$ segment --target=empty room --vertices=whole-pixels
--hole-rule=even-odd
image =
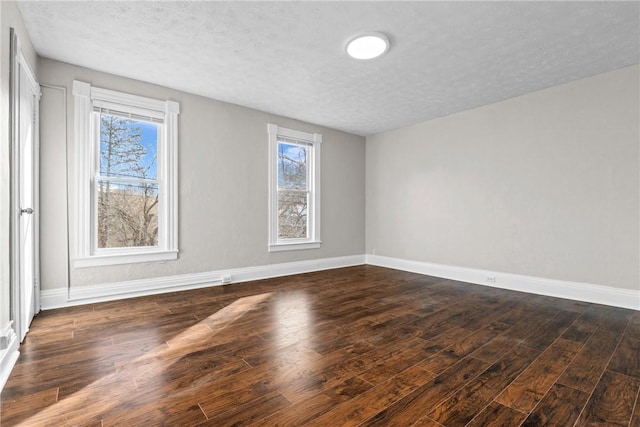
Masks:
[[[0,1],[0,426],[442,426],[640,426],[640,1],[531,2],[397,1]]]

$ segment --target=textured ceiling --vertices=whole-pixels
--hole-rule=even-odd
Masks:
[[[20,1],[19,6],[36,51],[44,57],[157,84],[362,135],[367,135],[420,122],[640,62],[640,2],[199,2],[90,2]],[[345,41],[362,31],[379,31],[388,34],[392,47],[384,57],[367,61],[353,60],[344,53]]]

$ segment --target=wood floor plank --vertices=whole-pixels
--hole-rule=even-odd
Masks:
[[[508,333],[504,332],[494,338],[471,354],[473,357],[493,363],[500,359],[514,348],[521,344],[524,340],[511,338]]]
[[[639,389],[636,399],[634,410],[631,421],[630,420],[629,427],[640,427],[640,391]]]
[[[539,352],[523,346],[519,347],[494,364],[452,396],[438,406],[428,414],[430,418],[444,425],[464,425],[470,421],[484,408],[534,360],[538,357]]]
[[[76,384],[88,385],[100,380],[105,377],[110,377],[115,373],[115,369],[112,363],[95,363],[91,361],[77,360],[75,364],[69,356],[66,363],[59,365],[55,363],[43,363],[37,366],[31,366],[25,369],[18,367],[18,372],[15,376],[11,375],[15,379],[11,383],[7,383],[6,390],[3,390],[3,395],[12,396],[16,398],[22,395],[53,388],[59,388],[63,391],[62,395],[66,396],[66,389],[71,385],[78,385]]]
[[[219,426],[225,425],[234,426],[244,426],[267,417],[275,412],[291,405],[291,404],[285,397],[278,393],[274,392],[260,397],[244,404],[232,408],[214,417],[208,417],[208,420],[198,425]]]
[[[58,387],[29,394],[23,399],[18,400],[6,399],[2,400],[0,408],[0,421],[6,425],[10,425],[22,419],[28,419],[33,413],[50,406],[56,403],[58,399]]]
[[[624,330],[637,311],[622,309],[622,308],[606,306],[600,306],[598,308],[601,314],[603,321],[599,328],[616,333]]]
[[[391,377],[408,368],[421,362],[436,352],[428,342],[416,339],[416,344],[408,344],[406,351],[392,353],[387,357],[368,362],[366,366],[372,366],[364,371],[358,373],[358,376],[368,382],[375,385],[378,384],[385,378]]]
[[[43,426],[250,425],[323,426],[366,425],[453,427],[460,425],[518,425],[526,415],[524,425],[572,426],[584,407],[582,422],[625,423],[639,427],[638,402],[632,397],[637,379],[640,313],[634,311],[474,285],[367,265],[256,281],[48,311],[37,315],[21,348],[19,359],[0,396],[0,423],[4,426]],[[607,400],[609,395],[624,396],[621,403]]]
[[[392,404],[420,386],[428,381],[431,377],[426,372],[417,367],[412,367],[356,397],[348,401],[338,405],[332,410],[313,420],[305,425],[322,427],[332,425],[340,425],[344,427],[351,426],[356,426],[387,406]]]
[[[452,342],[456,342],[474,333],[473,331],[466,329],[458,327],[451,327],[453,328],[446,329],[439,334],[431,337],[427,340],[433,350],[437,352],[441,351],[450,346]]]
[[[186,405],[184,409],[177,410],[169,405],[165,406],[160,399],[155,406],[151,407],[144,406],[140,407],[136,406],[128,407],[124,405],[107,412],[101,417],[102,427],[116,427],[124,425],[135,426],[174,425],[196,425],[206,421],[206,417],[197,404]]]
[[[279,388],[280,392],[292,402],[297,402],[308,398],[313,395],[331,390],[341,390],[340,392],[349,392],[352,388],[359,389],[368,389],[373,385],[354,375],[353,371],[348,368],[348,362],[354,360],[359,356],[366,353],[361,353],[362,348],[356,346],[352,346],[329,354],[317,361],[312,368],[306,370],[306,375],[298,377],[284,384]]]
[[[516,426],[520,425],[527,415],[527,414],[495,402],[493,402],[484,409],[470,422],[465,427],[493,427]]]
[[[505,336],[517,340],[523,341],[528,338],[537,331],[542,328],[551,321],[551,318],[556,314],[549,312],[548,307],[543,307],[536,309],[531,309],[531,313],[523,318],[506,322],[502,321],[507,319],[501,319],[500,322],[512,326],[505,330],[503,334]]]
[[[607,369],[640,379],[640,321],[632,319],[629,323],[617,348],[614,353],[610,363]]]
[[[509,327],[508,325],[500,324],[492,324],[473,333],[450,345],[443,350],[426,359],[420,366],[429,371],[438,374],[442,372],[455,363],[483,346]]]
[[[373,387],[373,385],[357,376],[355,376],[335,384],[333,384],[325,389],[322,393],[332,398],[332,401],[339,402],[351,399],[363,393]]]
[[[593,426],[597,425],[604,426],[628,426],[632,418],[634,407],[640,386],[640,380],[615,372],[607,370],[603,375],[587,403],[581,415],[576,423],[577,426]]]
[[[562,338],[574,341],[581,343],[585,343],[596,330],[603,321],[603,316],[596,310],[588,309],[563,333]]]
[[[582,345],[576,342],[562,339],[557,340],[523,371],[521,375],[512,383],[496,398],[496,402],[528,414],[544,396],[573,359]]]
[[[466,317],[460,325],[460,327],[472,330],[476,330],[498,321],[509,324],[509,322],[504,322],[503,319],[506,320],[511,319],[514,314],[517,316],[526,317],[522,309],[522,305],[516,304],[512,301],[506,302],[499,302],[501,300],[493,299],[476,312]]]
[[[225,384],[226,380],[250,369],[242,360],[235,360],[219,365],[213,364],[209,367],[193,366],[186,367],[181,360],[165,371],[163,376],[149,375],[148,370],[140,376],[137,372],[131,374],[136,386],[137,401],[144,404],[154,405],[159,395],[163,396],[168,403],[177,407],[181,406],[171,401],[178,400],[196,402],[199,392],[206,393],[207,388],[221,384]]]
[[[243,405],[264,395],[277,392],[281,385],[305,375],[299,366],[284,367],[273,365],[274,366],[254,368],[247,371],[246,375],[237,375],[226,378],[211,387],[204,387],[200,394],[199,403],[205,413],[210,417],[214,417],[229,410],[233,406]]]
[[[253,427],[277,427],[300,426],[316,418],[331,409],[336,404],[331,398],[323,394],[317,394],[305,400],[300,401],[282,409],[249,425]]]
[[[475,307],[469,307],[467,304],[462,303],[449,306],[415,321],[414,324],[421,332],[420,337],[427,340],[431,339],[440,334],[444,330],[458,326],[465,321],[466,316],[476,309]]]
[[[559,383],[590,393],[592,392],[605,369],[620,339],[622,331],[616,332],[609,331],[604,328],[599,328],[589,339],[584,345],[580,351],[558,380]]]
[[[524,345],[541,351],[548,347],[552,343],[570,327],[576,319],[580,316],[580,312],[568,311],[560,311],[548,322],[538,329],[524,340]]]
[[[327,412],[339,403],[347,401],[365,392],[374,386],[356,376],[331,386],[324,387],[321,394],[312,394],[307,398],[291,405],[252,425],[269,427],[272,426],[295,426],[302,425],[314,419]]]
[[[481,373],[488,367],[488,363],[472,357],[468,357],[460,361],[444,372],[426,383],[393,404],[385,408],[366,421],[367,425],[388,426],[410,425],[414,421],[425,416],[439,403],[443,401]]]
[[[442,425],[433,420],[428,417],[425,416],[414,423],[410,425],[412,426],[410,427],[442,427]]]
[[[27,420],[16,425],[41,426],[54,426],[101,425],[104,414],[117,408],[122,408],[130,401],[130,397],[135,394],[135,386],[132,381],[118,378],[114,375],[109,375],[84,386],[79,392],[63,399],[59,399],[52,405],[35,410],[28,416]]]
[[[587,401],[589,394],[561,384],[555,384],[531,413],[522,424],[523,427],[537,427],[541,426],[560,427],[572,426],[580,414]]]

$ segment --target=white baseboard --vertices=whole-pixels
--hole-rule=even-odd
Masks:
[[[2,391],[19,356],[19,350],[18,352],[19,345],[17,336],[13,328],[13,320],[5,324],[0,330],[0,336],[7,338],[7,347],[0,351],[0,391]]]
[[[499,272],[408,260],[375,255],[356,255],[350,256],[303,261],[171,276],[73,288],[70,293],[64,288],[41,291],[41,305],[43,310],[122,299],[155,294],[223,285],[223,276],[230,276],[233,283],[243,282],[350,266],[368,264],[476,284],[554,297],[607,305],[636,310],[640,310],[640,291],[583,283],[542,278]],[[490,282],[487,278],[494,278],[496,282]]]
[[[505,289],[535,294],[600,304],[636,310],[640,310],[640,290],[623,289],[599,285],[543,278],[446,265],[414,261],[375,255],[366,255],[366,263],[368,264],[454,280]]]
[[[41,291],[41,308],[45,310],[129,298],[163,293],[223,285],[223,276],[231,276],[231,283],[235,283],[338,268],[365,264],[365,255],[360,255],[349,256],[275,264],[242,268],[231,269],[136,280],[81,287],[73,287],[70,292],[65,288],[60,288]]]

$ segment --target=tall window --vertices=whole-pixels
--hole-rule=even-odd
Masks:
[[[273,124],[268,124],[270,168],[269,245],[269,251],[320,248],[320,147],[322,138],[320,134],[314,134],[283,128]]]
[[[76,149],[76,255],[73,266],[78,267],[176,259],[177,255],[177,189],[176,162],[178,103],[151,99],[93,87],[86,83],[74,81]]]
[[[99,133],[100,162],[94,182],[94,191],[96,207],[97,235],[97,248],[150,247],[158,247],[158,206],[159,202],[157,164],[158,134],[163,122],[154,122],[152,118],[133,119],[121,112],[102,111],[99,107],[94,113],[95,126]]]

